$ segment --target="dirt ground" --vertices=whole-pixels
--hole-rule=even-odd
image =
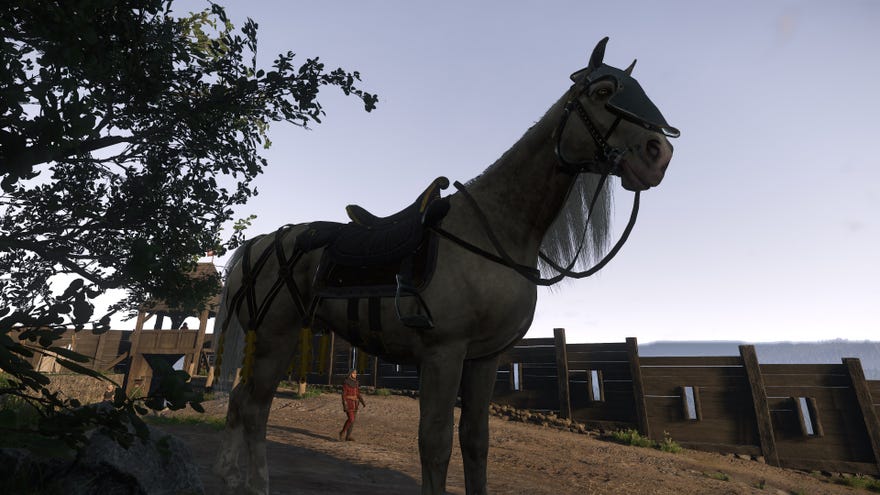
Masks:
[[[491,417],[488,487],[492,494],[595,494],[848,494],[868,492],[826,482],[807,473],[779,469],[754,461],[716,454],[687,450],[674,454],[653,449],[625,446],[588,435]],[[340,442],[336,436],[345,418],[337,394],[326,394],[299,400],[291,392],[281,390],[273,403],[267,431],[271,494],[417,494],[420,488],[420,468],[417,442],[418,400],[402,396],[366,396],[368,407],[359,413],[353,436],[355,442]],[[222,482],[209,471],[219,444],[219,431],[205,424],[190,425],[164,425],[160,427],[178,436],[189,446],[199,466],[207,494],[222,494]],[[447,483],[448,494],[465,494],[462,463],[456,432]],[[225,401],[215,400],[204,403],[207,415],[224,416]],[[194,415],[193,410],[170,413],[176,415]]]

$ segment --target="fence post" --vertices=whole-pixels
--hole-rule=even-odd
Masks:
[[[641,371],[637,340],[634,336],[626,339],[626,346],[630,368],[637,420],[639,429],[645,437],[652,438],[647,412],[645,393],[645,387]]]
[[[739,349],[744,368],[749,382],[758,429],[761,450],[767,464],[774,466],[780,466],[776,445],[765,385],[756,354],[754,346],[750,345],[740,345]]]
[[[329,357],[327,361],[327,385],[332,385],[333,372],[335,351],[335,332],[330,331],[330,335],[329,352]]]
[[[846,365],[868,434],[877,466],[880,467],[880,421],[874,407],[873,402],[859,358],[843,358],[842,363]]]
[[[103,356],[109,331],[99,334],[97,345],[94,353],[93,368],[98,371],[103,371],[107,368],[104,367],[105,362]]]
[[[378,388],[378,357],[374,355],[373,359],[372,374],[372,385],[374,389],[374,390]]]
[[[562,418],[572,418],[571,412],[569,382],[569,376],[567,355],[565,329],[563,328],[554,328],[554,340],[556,364],[558,380],[559,416]]]

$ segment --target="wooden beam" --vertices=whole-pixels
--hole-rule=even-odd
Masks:
[[[126,352],[114,359],[113,361],[106,365],[102,367],[101,371],[107,371],[114,367],[114,366],[130,356],[130,352]]]
[[[633,336],[626,339],[626,347],[632,380],[633,397],[634,399],[637,424],[641,433],[648,438],[652,438],[650,424],[648,420],[645,387],[643,377],[641,371],[641,365],[639,356],[637,339]]]
[[[330,335],[329,352],[329,357],[327,361],[328,365],[327,370],[327,385],[332,385],[333,371],[334,364],[335,346],[335,332],[330,331]]]
[[[127,393],[131,392],[131,388],[134,380],[136,378],[135,373],[139,372],[139,360],[140,356],[138,348],[140,339],[147,316],[147,312],[143,310],[139,310],[134,331],[131,340],[130,349],[128,355],[131,357],[128,370],[126,374],[124,389]]]
[[[572,418],[570,396],[568,364],[565,333],[565,328],[554,328],[554,342],[556,362],[558,385],[559,415],[562,418]],[[522,382],[522,375],[520,372],[520,385]]]
[[[102,364],[101,361],[103,358],[103,354],[109,332],[105,332],[97,336],[98,338],[97,343],[93,358],[93,363],[92,365],[93,369],[99,370],[106,369]]]
[[[189,375],[192,376],[198,371],[198,364],[204,342],[209,312],[206,308],[201,313],[199,317],[200,321],[198,332],[193,350],[193,358],[188,371]]]
[[[374,355],[373,359],[372,374],[372,385],[374,389],[375,390],[378,386],[378,357]]]
[[[757,358],[754,346],[750,345],[740,345],[739,349],[750,387],[757,424],[762,453],[767,463],[773,466],[781,466],[776,446],[774,433],[764,381]]]
[[[876,464],[880,469],[880,423],[868,385],[859,358],[842,358],[843,364],[846,365],[852,384],[865,424]]]

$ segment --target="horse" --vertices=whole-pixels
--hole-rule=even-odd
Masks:
[[[284,226],[274,233],[255,237],[239,248],[230,258],[218,316],[221,368],[219,380],[231,381],[235,368],[241,365],[241,380],[229,393],[227,419],[214,469],[232,492],[269,494],[265,435],[270,406],[278,384],[287,371],[301,335],[314,329],[331,331],[366,352],[389,362],[418,365],[420,413],[418,435],[422,494],[443,494],[452,447],[454,408],[460,400],[459,435],[467,494],[487,494],[488,408],[496,380],[499,356],[523,338],[533,319],[539,285],[550,285],[566,277],[583,278],[601,267],[619,248],[634,223],[639,192],[660,185],[674,152],[668,139],[678,136],[632,76],[635,60],[625,71],[603,63],[607,36],[594,47],[587,67],[571,74],[572,87],[497,161],[466,184],[455,183],[458,191],[441,198],[439,191],[449,185],[445,178],[438,178],[410,207],[388,218],[379,218],[357,206],[349,205],[350,225],[324,222]],[[604,185],[607,175],[618,176],[624,189],[635,192],[632,219],[618,244],[591,270],[576,272],[607,246],[609,191]],[[393,283],[376,274],[392,265]],[[333,287],[345,277],[357,287]],[[246,454],[247,469],[239,468],[239,454]]]

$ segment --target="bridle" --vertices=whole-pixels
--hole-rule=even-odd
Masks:
[[[481,208],[463,185],[457,180],[454,185],[473,209],[477,218],[498,255],[490,253],[438,227],[432,229],[441,236],[487,259],[509,267],[536,285],[549,286],[558,283],[566,277],[580,279],[593,275],[614,258],[628,238],[636,222],[640,200],[640,191],[635,191],[630,218],[620,238],[606,255],[590,269],[578,272],[572,270],[584,246],[587,230],[596,202],[609,174],[618,175],[620,166],[628,152],[626,148],[614,147],[607,143],[622,119],[634,122],[648,129],[656,130],[670,137],[678,137],[678,130],[669,126],[641,89],[637,82],[628,76],[631,69],[624,71],[602,64],[607,36],[596,45],[587,68],[572,74],[571,78],[574,84],[569,91],[571,96],[564,106],[563,113],[555,130],[556,140],[554,151],[561,171],[571,175],[589,172],[602,174],[590,204],[581,239],[577,250],[571,261],[564,268],[540,250],[538,254],[541,260],[559,273],[555,276],[544,279],[536,268],[516,263],[503,248]],[[632,81],[633,90],[614,106],[610,98],[606,107],[617,116],[606,133],[602,134],[593,122],[580,100],[593,83],[608,78],[614,80],[617,93],[622,90],[625,82],[620,81],[624,77]],[[595,152],[592,159],[575,162],[566,157],[562,145],[562,136],[573,111],[579,116],[595,145]],[[642,110],[645,114],[641,116],[637,110]],[[644,101],[639,101],[639,96],[643,96]]]

